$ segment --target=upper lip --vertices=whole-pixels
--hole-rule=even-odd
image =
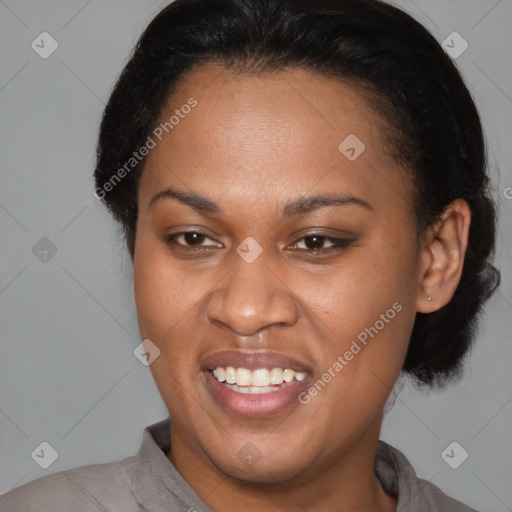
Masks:
[[[302,363],[296,359],[286,355],[271,351],[254,351],[228,350],[215,353],[205,358],[202,362],[202,369],[213,370],[218,367],[224,367],[245,368],[253,371],[262,368],[277,368],[290,369],[299,372],[311,373],[309,365]]]

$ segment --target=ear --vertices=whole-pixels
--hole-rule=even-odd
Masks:
[[[446,207],[438,221],[427,230],[422,241],[421,257],[420,280],[419,292],[417,298],[417,312],[428,313],[438,310],[449,302],[454,294],[461,278],[468,241],[471,214],[467,202],[461,199],[456,199]]]

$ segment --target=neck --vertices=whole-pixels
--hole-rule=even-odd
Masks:
[[[214,512],[220,512],[230,508],[251,511],[281,512],[299,509],[317,512],[326,510],[392,512],[396,510],[397,500],[385,493],[374,472],[375,453],[382,419],[382,415],[343,453],[334,453],[330,460],[312,463],[304,472],[288,480],[277,480],[272,484],[255,484],[236,480],[223,474],[204,453],[197,452],[182,442],[179,429],[172,428],[171,435],[171,450],[167,456],[182,476],[210,508]]]

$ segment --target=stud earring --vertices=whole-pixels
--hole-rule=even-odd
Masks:
[[[432,297],[430,296],[425,297],[427,298],[427,301],[431,302],[432,301]]]

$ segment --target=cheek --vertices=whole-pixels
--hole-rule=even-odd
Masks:
[[[289,279],[290,288],[295,291],[310,311],[319,318],[337,334],[354,335],[372,325],[397,302],[405,308],[414,298],[411,292],[416,286],[415,278],[416,272],[415,257],[412,250],[405,256],[399,259],[391,250],[387,251],[384,247],[376,248],[371,248],[358,250],[324,273],[312,273],[297,271]],[[396,312],[391,309],[390,317]]]
[[[341,365],[336,372],[344,375],[343,381],[347,384],[346,378],[354,383],[366,381],[374,375],[391,386],[400,370],[406,352],[415,314],[414,308],[401,297],[395,300],[400,295],[367,293],[359,288],[360,296],[347,298],[344,294],[334,298],[323,308],[316,302],[313,306],[320,320],[319,327],[324,332],[323,355],[322,367],[328,369],[333,367],[334,363],[342,358]],[[321,310],[327,313],[320,318]],[[377,291],[372,287],[372,292]]]
[[[322,346],[322,367],[337,376],[331,389],[340,392],[349,388],[353,390],[372,390],[377,402],[383,399],[391,389],[400,371],[407,349],[416,313],[414,294],[410,292],[414,288],[415,262],[413,247],[405,256],[399,259],[390,251],[360,251],[357,258],[339,265],[336,271],[320,282],[314,276],[304,283],[308,292],[302,295],[306,304],[317,324],[317,329],[323,330],[325,342]],[[359,392],[354,392],[353,397],[359,396]]]
[[[141,339],[149,339],[160,349],[160,354],[150,366],[153,377],[168,408],[184,407],[182,400],[187,398],[180,391],[184,382],[190,377],[196,362],[193,356],[194,344],[192,340],[196,323],[193,319],[204,292],[190,276],[179,270],[179,266],[171,264],[169,257],[161,243],[146,239],[142,235],[137,242],[134,263],[134,294]]]
[[[159,241],[147,240],[143,234],[137,241],[134,262],[134,291],[137,314],[142,335],[162,341],[168,338],[187,315],[200,300],[202,291],[197,285],[196,280],[180,271],[179,265],[173,265],[166,250]]]

